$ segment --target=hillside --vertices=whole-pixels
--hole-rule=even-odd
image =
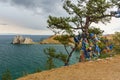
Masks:
[[[71,66],[63,67],[57,69],[53,69],[48,71],[44,71],[39,73],[31,74],[25,77],[17,79],[20,80],[119,80],[120,78],[120,56],[116,56],[112,58],[103,59],[99,59],[96,61],[83,62],[72,65]]]
[[[60,42],[54,39],[54,38],[58,36],[59,35],[53,35],[49,37],[48,38],[41,41],[40,44],[60,44]],[[112,40],[113,38],[113,34],[109,34],[102,37],[106,37],[107,39]],[[68,44],[73,45],[74,41],[73,40],[75,39],[71,38],[70,41],[71,39],[71,43]]]
[[[48,38],[41,41],[40,44],[60,44],[60,42],[56,40],[53,39],[57,36],[55,35],[49,37]]]
[[[112,40],[114,35],[115,34],[110,34],[103,36],[110,40]]]
[[[41,41],[40,44],[61,44],[59,41],[55,40],[55,37],[61,36],[59,35],[53,35],[49,37],[48,38]],[[74,43],[73,38],[70,38],[70,41],[72,41],[68,44],[72,45],[70,44]]]

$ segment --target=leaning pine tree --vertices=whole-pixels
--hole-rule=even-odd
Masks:
[[[67,57],[65,65],[68,65],[70,59],[73,54],[73,53],[76,49],[78,44],[75,43],[75,44],[74,48],[70,51],[69,52],[66,48],[66,45],[69,44],[67,37],[68,38],[73,37],[74,34],[75,36],[74,32],[78,31],[82,32],[82,36],[83,40],[82,38],[83,41],[85,37],[86,38],[88,39],[89,31],[88,31],[91,24],[94,23],[102,22],[104,24],[108,22],[110,22],[111,18],[112,17],[113,17],[117,14],[119,13],[115,12],[110,12],[111,9],[115,7],[118,7],[119,9],[120,1],[118,0],[77,0],[73,2],[71,1],[73,0],[63,0],[63,7],[65,10],[69,15],[69,17],[57,17],[49,16],[49,19],[47,20],[48,24],[48,28],[54,32],[58,34],[60,34],[65,37],[59,38],[56,39],[58,40],[64,45],[66,52],[67,50],[68,56],[69,57]],[[67,36],[65,35],[66,33],[67,35]],[[67,41],[64,40],[67,39]],[[63,39],[64,38],[66,39]]]

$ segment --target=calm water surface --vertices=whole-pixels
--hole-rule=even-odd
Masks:
[[[12,35],[0,35],[0,80],[1,80],[1,76],[3,72],[8,69],[11,73],[13,78],[15,79],[22,76],[26,73],[34,73],[38,68],[42,70],[46,70],[46,63],[47,57],[44,53],[43,50],[48,47],[55,47],[57,51],[61,51],[66,54],[65,50],[64,49],[63,45],[43,44],[27,45],[16,45],[10,44],[14,36],[15,35],[10,36]],[[33,35],[31,36],[27,35],[25,36],[29,37],[33,39],[33,41],[37,41],[37,42],[46,38],[50,36],[45,36]],[[78,62],[78,59],[76,57],[80,54],[75,54],[77,55],[73,55],[70,62],[72,64]],[[60,61],[55,59],[55,61],[54,62],[57,67],[63,66],[63,62]]]

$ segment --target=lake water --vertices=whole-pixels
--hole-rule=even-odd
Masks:
[[[46,70],[46,69],[45,65],[46,67],[47,56],[45,55],[43,50],[46,48],[51,47],[57,48],[55,49],[58,51],[60,51],[66,54],[65,50],[63,46],[63,45],[47,44],[42,44],[26,45],[16,45],[10,44],[15,36],[13,35],[0,35],[0,80],[1,80],[2,73],[6,71],[8,69],[11,73],[12,77],[15,79],[24,75],[24,73],[34,73],[38,68],[42,70]],[[27,36],[23,35],[26,37],[29,37],[33,39],[33,41],[39,42],[40,41],[50,36],[32,35],[33,36],[25,35]],[[78,62],[78,60],[77,56],[78,56],[80,55],[76,53],[76,55],[73,55],[70,61],[70,65],[71,64]],[[63,62],[62,62],[58,60],[56,58],[54,62],[57,67],[63,66],[64,65]],[[69,51],[71,48],[68,47]]]

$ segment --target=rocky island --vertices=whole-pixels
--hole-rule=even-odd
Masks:
[[[12,42],[12,44],[34,44],[35,43],[31,38],[27,37],[23,38],[25,37],[19,35],[15,36]]]

